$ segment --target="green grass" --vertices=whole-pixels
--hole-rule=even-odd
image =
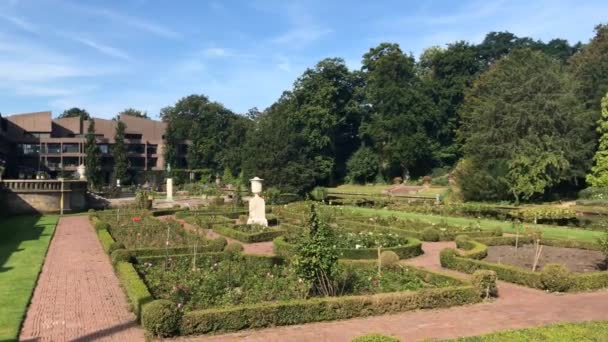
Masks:
[[[17,340],[21,324],[24,317],[44,259],[59,216],[20,216],[0,220],[0,341]]]
[[[426,189],[424,189],[416,194],[417,196],[434,197],[437,195],[441,195],[446,192],[447,192],[448,188],[449,187],[430,187]]]
[[[327,189],[329,193],[343,193],[360,194],[381,195],[383,190],[388,190],[392,185],[381,184],[367,185],[345,184],[337,187]]]
[[[566,341],[608,341],[608,321],[571,323],[545,326],[541,327],[507,331],[480,336],[456,339],[450,341],[471,342],[525,342]]]
[[[353,207],[347,207],[360,214],[370,215],[389,216],[393,215],[399,218],[420,220],[432,223],[438,223],[446,219],[449,224],[460,225],[476,224],[479,220],[470,218],[434,215],[415,213],[403,212],[394,210]],[[598,237],[602,236],[602,232],[546,225],[525,225],[528,226],[533,226],[541,228],[543,232],[543,237],[547,238],[570,239],[591,242],[596,242]],[[482,229],[491,230],[499,226],[505,233],[516,233],[511,222],[485,219],[480,219],[479,222]]]

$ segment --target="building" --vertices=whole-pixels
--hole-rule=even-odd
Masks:
[[[84,149],[89,120],[82,120],[78,117],[53,119],[50,111],[10,115],[1,119],[0,140],[0,158],[6,161],[8,175],[14,178],[33,178],[40,172],[48,173],[52,177],[56,177],[62,173],[67,174],[75,172],[80,164],[84,163],[85,156]],[[146,172],[153,174],[155,170],[159,172],[165,170],[165,162],[163,157],[166,123],[149,119],[125,115],[121,115],[120,120],[126,124],[125,139],[129,162],[129,172],[134,178]],[[102,153],[101,164],[105,183],[110,183],[113,166],[111,147],[113,143],[117,121],[94,117],[96,141]],[[181,160],[187,151],[187,144],[180,144],[178,154]]]

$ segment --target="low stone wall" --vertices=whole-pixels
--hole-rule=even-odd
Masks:
[[[85,210],[87,206],[85,197],[87,186],[86,181],[80,181],[68,180],[64,181],[56,180],[4,180],[0,182],[0,205],[4,214],[51,213],[60,212],[63,198],[63,212],[69,212]]]

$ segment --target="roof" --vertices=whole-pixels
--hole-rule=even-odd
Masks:
[[[46,132],[50,133],[52,130],[52,119],[50,111],[42,111],[44,112],[39,112],[16,114],[9,115],[6,119],[11,122],[18,126],[22,129],[28,132]]]

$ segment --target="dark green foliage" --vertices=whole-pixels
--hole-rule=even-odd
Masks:
[[[436,242],[440,240],[440,232],[436,228],[428,227],[429,228],[425,228],[422,232],[422,240],[425,241],[432,242]]]
[[[398,254],[392,251],[388,251],[386,250],[381,252],[380,257],[380,263],[381,267],[392,267],[397,266],[398,261],[399,262],[400,258]]]
[[[84,148],[86,156],[84,161],[86,178],[91,188],[96,189],[101,186],[102,181],[101,168],[101,152],[96,142],[95,131],[95,121],[91,119],[88,126]]]
[[[106,222],[101,221],[97,221],[94,225],[94,228],[97,230],[106,230],[110,228],[110,225]]]
[[[378,156],[370,147],[362,146],[351,156],[346,165],[348,173],[347,176],[348,180],[354,183],[359,183],[364,184],[373,181],[376,177],[377,173],[379,172],[380,160]]]
[[[239,253],[243,252],[244,248],[242,244],[236,243],[228,243],[224,249],[224,252],[233,253]]]
[[[168,300],[160,299],[147,304],[143,307],[142,318],[142,325],[148,332],[155,336],[162,337],[166,337],[174,335],[177,331],[179,327],[181,313],[178,310],[176,304]]]
[[[504,199],[529,200],[554,188],[562,182],[575,182],[583,177],[589,167],[595,141],[588,133],[593,131],[592,122],[574,95],[573,80],[564,72],[561,64],[540,52],[524,49],[514,51],[508,56],[500,60],[478,79],[467,93],[462,111],[462,125],[459,131],[466,159],[457,167],[456,174],[464,199],[500,200]]]
[[[498,289],[496,285],[497,277],[496,272],[489,270],[478,270],[473,273],[471,280],[473,285],[477,290],[480,297],[486,299],[498,296]]]
[[[390,336],[378,334],[367,334],[369,335],[360,336],[355,338],[350,342],[399,342],[400,340],[396,338]]]
[[[565,292],[569,290],[572,284],[572,280],[571,273],[566,267],[560,264],[548,264],[544,266],[540,276],[541,282],[546,290],[553,292]]]
[[[126,115],[141,118],[149,119],[149,118],[146,112],[132,108],[127,108],[119,113],[119,115]]]
[[[112,252],[111,253],[111,260],[113,265],[117,265],[120,262],[126,262],[128,263],[133,262],[134,256],[132,252],[128,250],[124,249],[117,249]]]
[[[268,204],[272,205],[279,204],[281,192],[279,188],[274,187],[270,187],[264,191],[264,197]]]
[[[116,122],[115,141],[113,145],[111,146],[112,150],[112,155],[114,162],[113,177],[114,181],[120,180],[122,186],[125,184],[129,163],[126,146],[124,141],[125,137],[125,133],[126,125],[120,120]]]
[[[64,111],[63,113],[58,116],[58,118],[63,118],[78,117],[82,120],[88,120],[91,118],[89,113],[84,109],[74,107]]]
[[[247,243],[253,243],[258,242],[271,241],[275,238],[284,234],[285,231],[279,228],[270,227],[263,230],[254,232],[241,230],[240,228],[246,228],[246,226],[229,226],[215,225],[212,229],[219,234],[228,237]]]
[[[594,187],[589,187],[582,190],[578,193],[578,197],[579,199],[600,200],[608,200],[608,188]]]

